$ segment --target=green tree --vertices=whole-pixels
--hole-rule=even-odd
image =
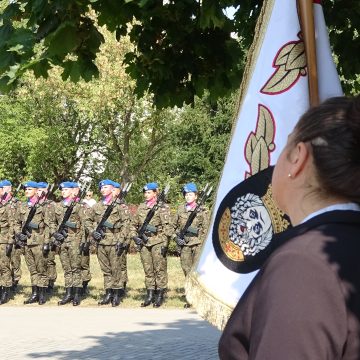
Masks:
[[[148,90],[154,94],[154,103],[162,107],[192,103],[195,95],[202,96],[207,89],[212,101],[237,89],[241,80],[245,55],[253,38],[255,23],[264,0],[192,0],[180,1],[140,0],[95,0],[73,1],[18,0],[9,2],[2,0],[1,4],[4,10],[0,17],[0,88],[2,92],[12,88],[29,68],[38,76],[47,76],[52,66],[62,66],[62,78],[77,81],[82,78],[88,81],[99,75],[99,68],[95,61],[101,44],[106,40],[95,24],[103,25],[116,34],[117,39],[128,35],[134,47],[128,50],[125,60],[127,71],[136,82],[135,93],[142,96]],[[338,68],[346,93],[359,90],[358,70],[360,59],[352,55],[359,53],[360,7],[357,1],[324,0],[323,4],[329,27],[331,43],[339,64]],[[226,17],[226,10],[230,7],[235,9],[233,18]]]

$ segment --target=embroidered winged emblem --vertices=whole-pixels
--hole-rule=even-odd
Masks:
[[[306,76],[307,73],[306,68],[306,58],[303,40],[299,34],[300,41],[292,41],[284,45],[277,54],[273,62],[274,72],[259,92],[270,95],[275,95],[289,90],[298,80],[302,76]]]
[[[245,158],[250,167],[250,171],[246,173],[246,178],[257,173],[258,172],[267,168],[270,164],[270,152],[274,151],[275,147],[274,141],[275,131],[275,124],[273,116],[269,109],[260,103],[258,106],[258,115],[257,124],[255,132],[251,132],[248,137],[245,147]]]

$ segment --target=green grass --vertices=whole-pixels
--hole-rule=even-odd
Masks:
[[[128,254],[127,258],[128,264],[128,275],[129,281],[127,285],[127,295],[120,305],[122,307],[139,307],[144,297],[146,291],[144,285],[144,274],[139,254]],[[184,284],[185,280],[183,272],[180,265],[180,259],[176,257],[168,257],[168,289],[166,297],[166,301],[163,307],[170,308],[181,308],[185,305]],[[98,302],[101,298],[104,292],[103,287],[103,277],[96,255],[91,255],[90,265],[92,277],[89,287],[90,294],[82,301],[80,306],[98,306]],[[12,305],[16,306],[23,305],[23,301],[27,299],[31,293],[31,289],[30,276],[23,257],[22,258],[22,277],[19,284],[17,293],[14,298],[6,305]],[[47,305],[57,305],[57,303],[64,293],[64,279],[59,257],[56,255],[57,275],[58,273],[53,296],[47,300]],[[25,305],[27,306],[38,306],[36,305]],[[65,306],[72,306],[71,304]]]

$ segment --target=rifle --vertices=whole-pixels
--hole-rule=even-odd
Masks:
[[[147,235],[146,237],[145,232],[149,231],[149,224],[155,213],[161,205],[165,202],[166,198],[166,196],[171,186],[167,185],[166,186],[163,190],[158,197],[156,202],[153,207],[149,210],[144,221],[142,225],[138,231],[138,238],[142,239],[143,243],[141,244],[137,244],[137,250],[140,251],[143,244],[147,242],[148,240]]]
[[[206,185],[199,195],[199,200],[194,210],[190,212],[190,213],[184,226],[177,235],[177,238],[182,240],[183,245],[178,245],[177,252],[180,253],[181,249],[184,245],[184,244],[189,242],[189,239],[186,240],[185,236],[188,232],[195,218],[200,211],[203,205],[211,193],[212,191],[212,187],[208,188],[210,187],[207,183]]]
[[[33,228],[31,225],[32,220],[35,215],[40,199],[41,200],[42,200],[44,196],[46,200],[47,195],[46,193],[45,195],[43,190],[40,196],[39,196],[33,206],[31,207],[26,220],[21,230],[21,234],[25,235],[29,238],[31,234]],[[22,241],[18,239],[17,240],[17,245],[21,247],[25,246],[26,241]]]
[[[121,191],[106,209],[100,221],[97,226],[95,231],[102,234],[102,237],[104,237],[104,228],[106,227],[106,223],[117,203],[119,203],[123,202],[126,196],[130,190],[132,183],[126,183]]]
[[[22,184],[20,182],[14,193],[12,196],[12,199],[16,199],[16,196],[17,194],[20,190],[22,188]]]
[[[74,208],[77,204],[81,202],[81,201],[84,197],[90,186],[90,182],[89,184],[85,184],[78,197],[78,200],[73,199],[70,204],[67,208],[64,214],[62,221],[58,227],[57,231],[55,232],[60,233],[64,236],[65,239],[67,236],[67,225],[66,225],[69,220]],[[52,240],[50,246],[50,247],[54,251],[57,246],[61,245],[56,240]]]

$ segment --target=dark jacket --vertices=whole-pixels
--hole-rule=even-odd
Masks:
[[[360,212],[352,211],[332,211],[317,216],[288,231],[288,238],[270,257],[249,287],[235,308],[225,328],[219,343],[219,354],[221,359],[284,360],[360,359]]]

